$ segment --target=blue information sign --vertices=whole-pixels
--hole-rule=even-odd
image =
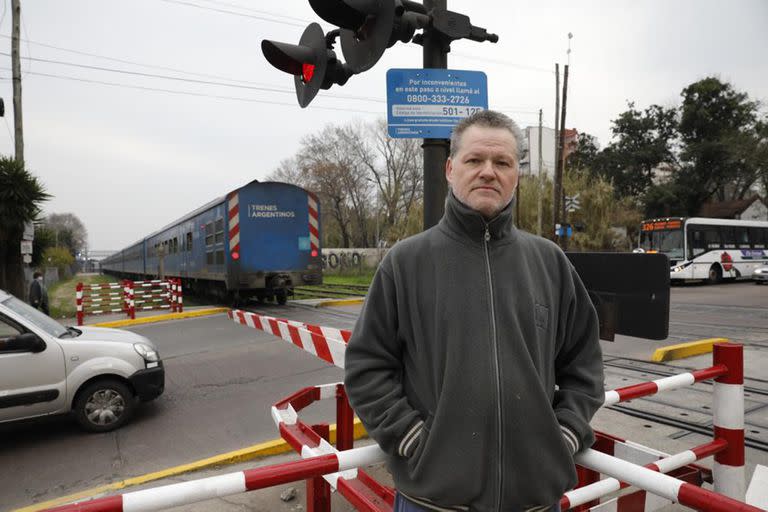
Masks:
[[[485,73],[477,71],[434,69],[390,69],[387,73],[388,132],[392,138],[430,138],[449,139],[453,128],[461,119],[481,110],[488,109],[487,78]]]

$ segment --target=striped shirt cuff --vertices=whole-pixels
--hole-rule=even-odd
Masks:
[[[407,432],[401,441],[398,446],[398,455],[408,458],[412,454],[418,439],[423,429],[424,423],[422,420],[418,420]]]
[[[579,439],[573,431],[567,427],[561,424],[560,427],[563,437],[568,445],[572,455],[576,454],[579,450]]]

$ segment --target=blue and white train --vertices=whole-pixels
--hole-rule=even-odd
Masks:
[[[139,279],[154,278],[160,275],[180,278],[185,289],[236,300],[251,298],[276,301],[283,305],[296,286],[322,283],[322,263],[318,201],[315,195],[304,189],[287,183],[254,181],[214,200],[105,259],[101,263],[102,272],[125,278]]]

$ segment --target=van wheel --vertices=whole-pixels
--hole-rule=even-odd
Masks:
[[[720,266],[715,264],[710,267],[708,278],[708,282],[712,284],[716,284],[722,282],[722,270]]]
[[[77,420],[81,427],[90,432],[106,432],[116,429],[128,421],[133,414],[135,406],[135,398],[128,386],[115,379],[105,379],[91,383],[80,391],[74,405],[74,412]]]

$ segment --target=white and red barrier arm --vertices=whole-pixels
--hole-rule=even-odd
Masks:
[[[137,491],[46,509],[46,512],[148,512],[186,505],[222,496],[226,496],[307,479],[326,474],[349,470],[362,466],[383,462],[384,454],[376,444],[364,447],[297,461],[257,468],[229,474]]]
[[[344,368],[344,354],[352,331],[328,327],[312,325],[294,321],[267,316],[240,310],[230,310],[227,315],[236,323],[267,332],[293,344],[323,360],[340,368]]]

